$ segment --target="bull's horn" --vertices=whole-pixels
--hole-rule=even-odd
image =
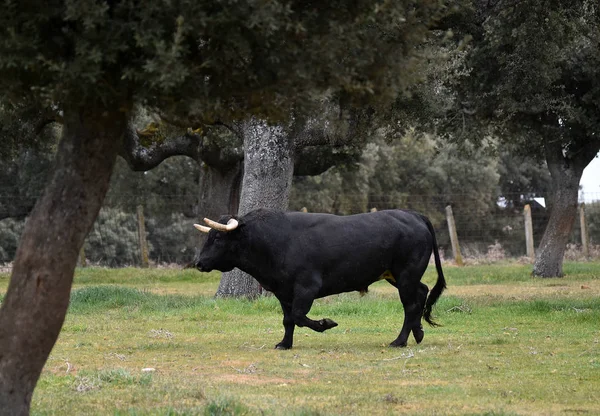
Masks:
[[[230,219],[226,225],[217,222],[209,219],[208,218],[204,218],[204,222],[209,226],[214,229],[220,231],[231,231],[237,228],[239,224],[237,220],[233,219],[234,218]]]
[[[200,231],[204,233],[209,233],[210,229],[210,227],[202,226],[204,225],[194,224],[194,227]]]

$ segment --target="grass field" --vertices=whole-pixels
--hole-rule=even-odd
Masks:
[[[322,334],[298,327],[293,350],[288,351],[272,350],[283,335],[280,307],[274,297],[253,301],[212,299],[218,283],[218,274],[203,274],[193,270],[83,269],[77,271],[70,310],[60,337],[48,361],[33,398],[32,414],[184,415],[191,414],[306,415],[478,414],[501,415],[600,414],[600,263],[567,263],[563,279],[531,279],[528,265],[508,264],[459,267],[444,266],[449,288],[434,311],[441,328],[427,328],[424,341],[419,346],[411,339],[407,348],[394,350],[386,345],[397,337],[402,321],[402,311],[395,289],[383,281],[372,286],[364,298],[354,292],[319,300],[309,315],[314,318],[330,317],[340,325]],[[0,273],[0,300],[8,284],[8,275]],[[435,276],[431,267],[424,280],[431,287]]]

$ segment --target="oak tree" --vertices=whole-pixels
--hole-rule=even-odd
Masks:
[[[250,114],[266,120],[283,119],[294,109],[310,108],[324,96],[334,96],[343,101],[359,103],[373,96],[383,99],[395,96],[409,78],[413,44],[424,35],[426,23],[440,12],[440,2],[329,1],[325,2],[287,1],[147,1],[141,8],[138,1],[39,1],[5,1],[0,16],[0,102],[15,105],[22,102],[39,103],[41,107],[56,109],[62,118],[63,128],[52,177],[29,217],[18,248],[9,286],[0,310],[0,414],[28,414],[34,388],[64,321],[78,253],[102,205],[116,158],[127,130],[131,110],[137,103],[156,108],[162,112],[207,120],[245,118]]]
[[[564,2],[553,0],[531,0],[521,1],[501,0],[493,2],[475,2],[471,31],[473,43],[466,57],[465,71],[461,85],[464,89],[459,100],[462,114],[487,124],[493,134],[511,146],[517,145],[521,152],[544,158],[551,176],[552,192],[547,197],[551,207],[551,214],[545,232],[539,245],[533,270],[534,275],[545,277],[561,276],[564,253],[577,213],[579,183],[584,169],[600,150],[600,56],[597,51],[600,40],[600,9],[595,1]]]

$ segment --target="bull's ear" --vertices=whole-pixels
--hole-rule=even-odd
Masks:
[[[241,218],[237,216],[229,216],[229,219],[227,220],[227,224],[230,228],[234,225],[236,226],[230,230],[232,231],[239,231],[245,227],[245,223],[242,218]]]
[[[221,224],[225,224],[230,229],[228,230],[222,230],[225,231],[230,231],[239,230],[244,224],[243,219],[236,215],[224,215],[220,217],[218,222]]]
[[[242,219],[237,216],[232,216],[232,219],[236,220],[238,223],[238,225],[236,229],[238,229],[238,230],[244,227],[245,227],[245,223]]]
[[[236,220],[238,223],[238,227],[242,225],[243,225],[243,217],[241,217],[237,215],[224,215],[219,218],[219,222],[225,224],[229,223],[230,220]]]
[[[236,219],[232,218],[230,219],[229,219],[226,225],[228,231],[231,231],[237,229],[239,225],[239,221]]]

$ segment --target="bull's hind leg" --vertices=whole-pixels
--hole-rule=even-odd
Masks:
[[[406,347],[409,335],[412,332],[417,343],[421,342],[424,336],[424,332],[421,323],[421,319],[427,296],[428,290],[427,286],[414,278],[415,273],[404,271],[394,275],[396,277],[400,298],[404,308],[404,320],[402,328],[398,337],[389,345],[395,347]]]
[[[419,287],[417,293],[417,298],[419,303],[418,310],[418,318],[417,325],[413,324],[412,329],[412,333],[418,345],[424,338],[424,333],[423,328],[421,323],[421,319],[423,312],[429,289],[426,285],[420,282]]]

